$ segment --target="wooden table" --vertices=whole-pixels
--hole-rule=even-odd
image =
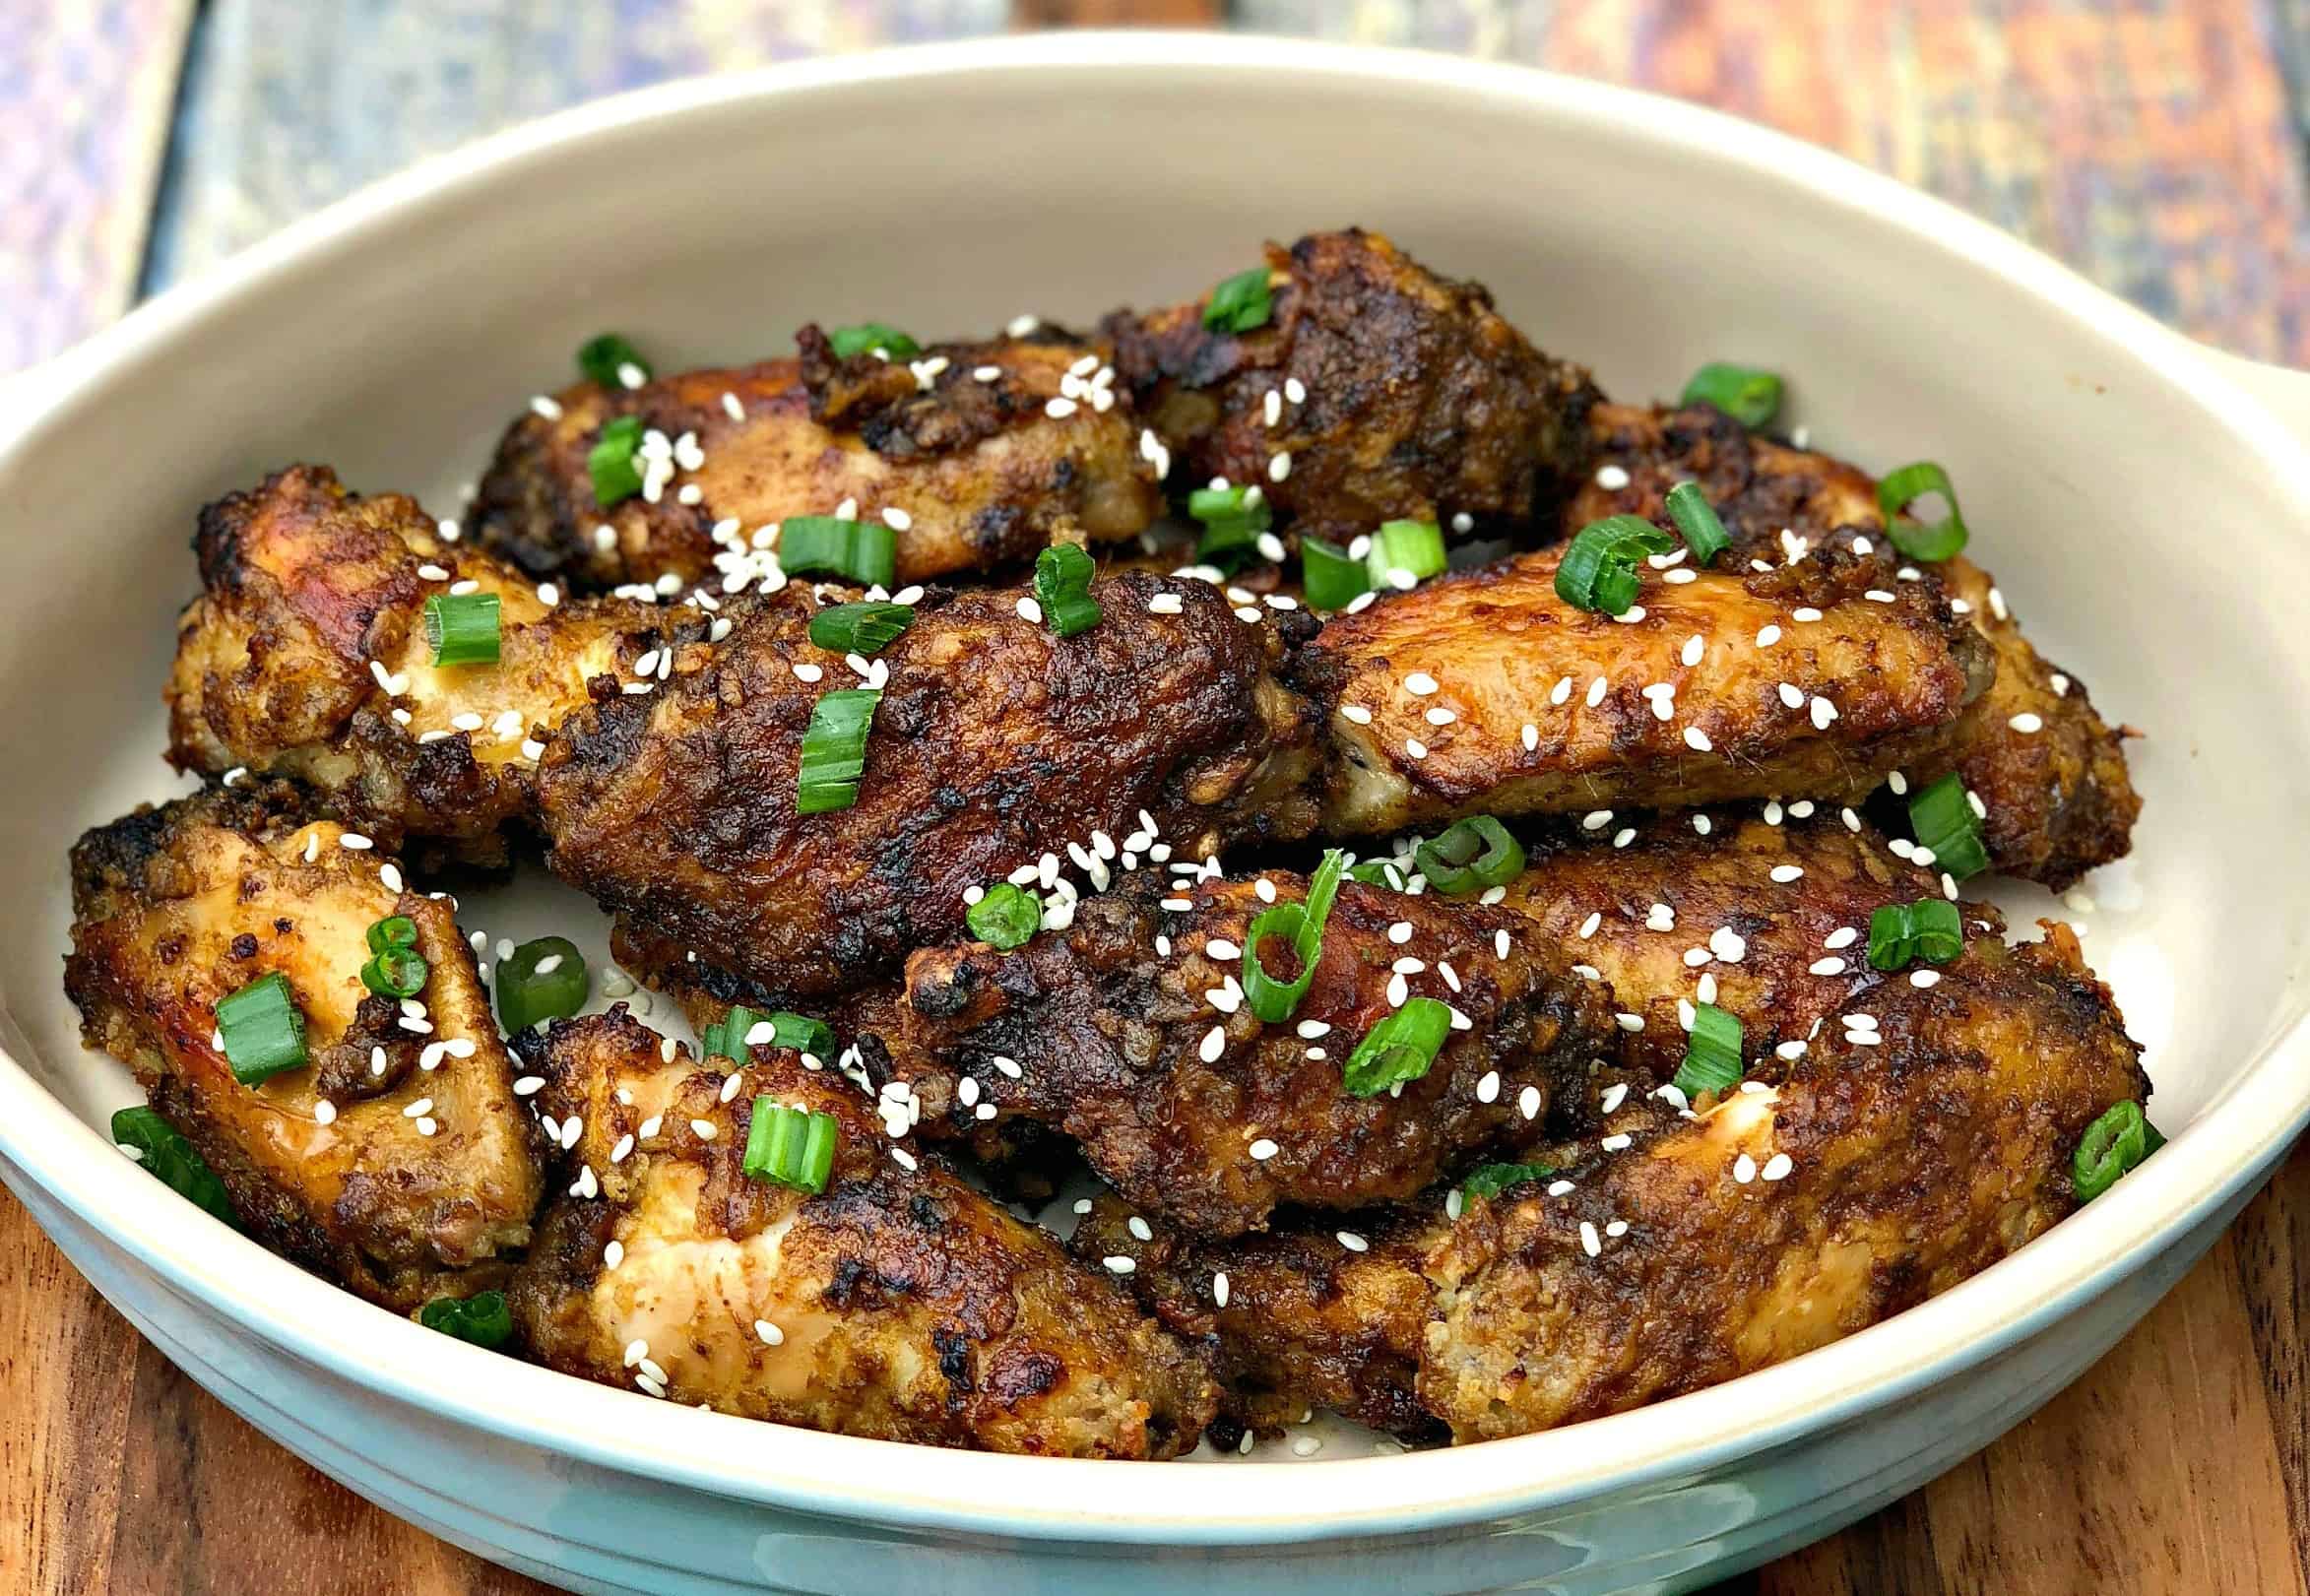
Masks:
[[[1439,0],[1327,4],[1310,0],[793,0],[745,9],[722,0],[628,0],[618,14],[659,13],[646,49],[606,32],[608,9],[431,0],[398,9],[318,7],[295,1],[136,0],[16,0],[0,16],[0,370],[32,361],[117,315],[138,293],[189,273],[363,179],[503,121],[656,77],[884,41],[1068,21],[1218,23],[1492,54],[1666,90],[1784,126],[1969,205],[2191,333],[2244,353],[2310,364],[2310,193],[2302,169],[2303,108],[2286,90],[2310,77],[2310,0],[2123,0],[2091,9],[2055,0]],[[2304,1147],[2171,1297],[2081,1381],[1999,1442],[1917,1494],[1798,1555],[1718,1588],[1782,1596],[1937,1596],[1975,1592],[2310,1595],[2310,1146]],[[543,1590],[393,1520],[258,1436],[142,1343],[0,1192],[0,1590],[52,1593],[361,1590],[396,1596]]]

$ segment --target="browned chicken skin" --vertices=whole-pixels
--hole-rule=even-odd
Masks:
[[[757,1048],[735,1094],[725,1090],[730,1059],[696,1060],[618,1009],[524,1040],[546,1082],[537,1101],[547,1117],[583,1124],[561,1170],[600,1196],[556,1195],[511,1297],[531,1352],[560,1372],[747,1417],[879,1438],[1045,1455],[1166,1459],[1191,1447],[1214,1409],[1215,1389],[1201,1361],[1142,1315],[1110,1276],[1074,1265],[1051,1236],[1016,1220],[938,1164],[892,1147],[852,1090],[783,1050]],[[741,1164],[754,1099],[760,1097],[835,1117],[841,1135],[827,1188],[814,1196],[742,1175]]]
[[[1352,228],[1266,247],[1273,314],[1263,326],[1242,334],[1204,328],[1204,300],[1139,316],[1119,311],[1104,322],[1119,372],[1175,457],[1174,480],[1198,486],[1214,477],[1261,486],[1280,523],[1340,543],[1390,519],[1515,524],[1549,516],[1574,484],[1587,456],[1586,411],[1597,397],[1584,369],[1541,355],[1497,312],[1483,287],[1437,277],[1378,234]],[[1265,417],[1270,393],[1282,407],[1273,425]],[[1271,463],[1283,455],[1289,462],[1280,478]]]
[[[1077,1252],[1132,1257],[1134,1285],[1167,1325],[1213,1342],[1247,1419],[1265,1430],[1323,1405],[1412,1436],[1473,1441],[1548,1429],[1703,1387],[1819,1347],[1945,1290],[2021,1246],[2075,1208],[2070,1157],[2085,1126],[2115,1103],[2146,1098],[2149,1086],[2107,992],[2085,968],[2068,927],[2052,925],[2044,941],[2015,949],[1981,934],[1930,990],[1893,977],[1852,1006],[1877,1020],[1873,1045],[1833,1027],[1767,1089],[1737,1093],[1689,1119],[1659,1099],[1631,1096],[1594,1138],[1543,1152],[1554,1173],[1490,1200],[1470,1196],[1455,1221],[1428,1207],[1352,1220],[1361,1249],[1339,1240],[1334,1218],[1233,1244],[1138,1239],[1112,1197],[1076,1233]]]
[[[2082,683],[2038,656],[1982,569],[1961,554],[1930,569],[1996,653],[1995,680],[1972,704],[1943,762],[1908,774],[1929,781],[1953,764],[1987,806],[1983,837],[1995,868],[2063,889],[2087,870],[2125,855],[2140,802],[2128,776],[2120,734],[2101,721]],[[1565,515],[1568,530],[1612,513],[1659,514],[1667,488],[1688,478],[1701,483],[1735,543],[1726,559],[1785,561],[1784,529],[1818,551],[1851,547],[1856,533],[1875,545],[1874,556],[1890,572],[1902,558],[1885,540],[1875,480],[1849,464],[1756,437],[1707,405],[1676,411],[1601,405],[1591,415],[1599,464],[1627,472],[1627,485],[1609,490],[1590,478]]]
[[[1102,543],[1135,536],[1161,509],[1161,491],[1128,397],[1115,392],[1098,350],[1053,332],[1024,339],[934,345],[909,362],[864,352],[838,359],[815,325],[801,332],[802,356],[662,377],[629,391],[580,383],[510,425],[467,514],[472,536],[531,573],[594,590],[674,578],[677,588],[719,583],[717,557],[790,515],[832,515],[848,500],[864,520],[895,512],[897,580],[904,584],[1018,563],[1062,535]],[[688,438],[698,452],[651,496],[637,494],[606,508],[598,504],[587,458],[607,421],[634,415],[674,446]]]
[[[1306,898],[1304,877],[1277,870],[1164,889],[1152,880],[1083,903],[1071,927],[1005,955],[982,943],[921,950],[908,961],[904,997],[861,1024],[861,1050],[876,1085],[916,1099],[924,1133],[960,1136],[1018,1117],[1061,1129],[1081,1144],[1092,1166],[1146,1210],[1203,1234],[1227,1235],[1261,1226],[1278,1203],[1336,1209],[1407,1197],[1488,1149],[1515,1149],[1541,1140],[1553,1106],[1559,1122],[1579,1123],[1591,1114],[1590,1069],[1614,1037],[1605,991],[1541,945],[1518,944],[1519,918],[1432,896],[1413,898],[1344,881],[1328,917],[1314,982],[1290,1021],[1263,1024],[1241,999],[1242,948],[1249,925],[1267,905],[1257,881],[1286,903]],[[1461,1016],[1426,1073],[1394,1094],[1354,1097],[1343,1088],[1343,1064],[1400,997],[1434,997]],[[1263,944],[1262,959],[1276,973],[1289,966],[1289,945]]]
[[[281,783],[214,790],[89,831],[72,852],[76,920],[65,981],[89,1041],[130,1063],[156,1111],[189,1140],[225,1182],[241,1223],[273,1249],[371,1300],[401,1310],[487,1286],[526,1241],[541,1191],[533,1129],[511,1091],[512,1072],[475,964],[446,904],[405,889],[394,865],[332,821],[304,819],[299,797]],[[304,1020],[310,1064],[248,1087],[235,1079],[215,1034],[217,1001],[275,971],[286,976]],[[362,987],[369,926],[394,914],[416,923],[417,951],[430,963],[421,1020],[405,1026],[402,1004]]]

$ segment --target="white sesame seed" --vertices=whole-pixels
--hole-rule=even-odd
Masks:
[[[1517,1103],[1518,1112],[1524,1119],[1529,1120],[1536,1118],[1541,1107],[1541,1094],[1537,1085],[1525,1085],[1518,1094]]]
[[[1793,1161],[1786,1153],[1776,1153],[1769,1158],[1760,1172],[1763,1180],[1768,1182],[1780,1181],[1788,1176],[1793,1168]]]
[[[1627,1133],[1618,1133],[1602,1138],[1599,1144],[1602,1150],[1609,1152],[1625,1151],[1633,1142],[1633,1136]]]
[[[1620,465],[1607,463],[1597,469],[1594,480],[1598,486],[1608,491],[1619,491],[1630,485],[1630,474]]]
[[[1626,848],[1633,842],[1637,834],[1636,827],[1632,826],[1617,831],[1612,840],[1612,846],[1617,850]]]
[[[1817,622],[1823,618],[1823,613],[1820,609],[1810,606],[1800,606],[1792,611],[1791,616],[1792,620],[1802,623]]]
[[[1278,1146],[1273,1140],[1262,1137],[1252,1141],[1248,1148],[1249,1156],[1254,1161],[1263,1162],[1273,1158],[1279,1150]]]
[[[1271,482],[1280,483],[1287,479],[1291,472],[1292,457],[1289,451],[1277,452],[1270,460],[1267,469],[1267,476]]]
[[[1616,622],[1624,624],[1636,624],[1646,618],[1648,612],[1642,605],[1635,605],[1623,613],[1612,617]]]
[[[1133,1273],[1136,1267],[1135,1260],[1127,1255],[1112,1254],[1103,1257],[1102,1262],[1108,1270],[1118,1275],[1127,1275]]]
[[[1781,628],[1776,624],[1766,624],[1757,633],[1756,644],[1760,647],[1769,647],[1776,643],[1782,635]]]
[[[2032,734],[2042,730],[2043,722],[2041,717],[2031,712],[2023,712],[2011,717],[2008,724],[2014,731],[2025,734]]]
[[[1728,926],[1720,926],[1710,934],[1708,945],[1712,953],[1718,958],[1729,963],[1740,963],[1748,949],[1745,939]]]
[[[1803,867],[1793,864],[1781,864],[1773,867],[1768,873],[1769,879],[1776,883],[1785,884],[1801,879],[1805,873]]]
[[[1076,413],[1077,405],[1073,399],[1061,396],[1053,398],[1046,403],[1045,414],[1052,418],[1066,418]]]
[[[1940,972],[1923,968],[1912,973],[1909,978],[1912,986],[1921,989],[1928,989],[1938,984],[1941,979]]]
[[[1600,705],[1608,689],[1608,683],[1602,675],[1592,679],[1583,699],[1588,707],[1594,708]]]
[[[1748,1154],[1744,1152],[1737,1157],[1733,1169],[1733,1177],[1737,1183],[1746,1184],[1754,1181],[1758,1172],[1758,1167],[1754,1159]]]
[[[1591,1222],[1583,1220],[1579,1226],[1579,1233],[1582,1248],[1589,1257],[1597,1257],[1601,1251],[1601,1244],[1595,1227]]]
[[[1697,666],[1704,656],[1705,644],[1701,634],[1693,634],[1684,644],[1680,654],[1681,663],[1687,667]]]
[[[1644,1018],[1639,1014],[1625,1011],[1616,1013],[1615,1018],[1617,1024],[1624,1032],[1635,1033],[1641,1032],[1644,1028]]]
[[[1600,830],[1612,820],[1614,813],[1610,808],[1590,811],[1583,816],[1581,822],[1582,828],[1587,831]]]
[[[1712,750],[1712,743],[1705,734],[1699,727],[1689,726],[1684,729],[1683,736],[1686,743],[1696,751],[1708,752]]]
[[[711,1121],[699,1118],[694,1118],[689,1121],[689,1126],[698,1139],[708,1141],[715,1139],[718,1127]]]
[[[1198,1055],[1205,1063],[1214,1062],[1223,1054],[1226,1044],[1226,1034],[1223,1026],[1213,1025],[1205,1035],[1198,1048]]]

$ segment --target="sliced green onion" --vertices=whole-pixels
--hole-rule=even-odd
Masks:
[[[744,1005],[734,1005],[720,1022],[707,1026],[699,1039],[705,1055],[719,1055],[739,1063],[749,1062],[754,1046],[763,1045],[804,1053],[823,1061],[835,1056],[835,1035],[824,1021],[785,1011],[757,1012]],[[758,1044],[748,1041],[752,1033],[766,1022],[772,1029],[766,1043]]]
[[[834,573],[862,585],[889,586],[895,579],[895,531],[885,524],[823,516],[797,516],[783,521],[776,547],[779,564],[788,573]]]
[[[1916,842],[1931,850],[1935,864],[1960,882],[1986,868],[1989,862],[1982,836],[1980,818],[1974,811],[1959,774],[1951,772],[1914,795],[1907,804]]]
[[[1344,608],[1357,598],[1372,590],[1366,563],[1349,557],[1343,549],[1304,534],[1299,542],[1303,565],[1303,590],[1308,605],[1315,610],[1332,611]]]
[[[832,1115],[799,1109],[774,1102],[769,1096],[758,1096],[753,1103],[747,1139],[740,1163],[745,1177],[815,1194],[825,1189],[840,1135],[840,1124]]]
[[[815,611],[808,624],[808,636],[814,645],[834,652],[871,656],[903,634],[911,624],[916,613],[912,606],[880,602],[855,602],[832,606]]]
[[[1782,379],[1773,372],[1729,363],[1709,362],[1697,370],[1685,387],[1679,404],[1708,403],[1749,429],[1757,429],[1769,423],[1777,413],[1782,397]]]
[[[1208,563],[1255,546],[1259,536],[1271,526],[1271,511],[1262,491],[1255,486],[1235,485],[1196,489],[1188,495],[1188,515],[1203,525],[1195,555],[1198,562]]]
[[[1415,864],[1431,885],[1445,895],[1460,895],[1506,884],[1521,872],[1525,863],[1525,851],[1493,815],[1480,815],[1459,820],[1435,839],[1420,843],[1414,853]]]
[[[1092,558],[1079,544],[1055,543],[1038,552],[1032,585],[1047,627],[1057,636],[1069,637],[1098,624],[1102,613],[1100,606],[1091,597],[1089,591],[1095,567]]]
[[[921,352],[921,346],[910,335],[886,324],[869,322],[835,329],[828,336],[829,344],[836,357],[846,359],[864,352],[878,351],[891,359],[909,359]]]
[[[1421,580],[1444,572],[1447,563],[1441,528],[1435,523],[1405,520],[1387,521],[1372,536],[1372,543],[1366,557],[1367,574],[1372,589],[1382,592],[1407,590]]]
[[[380,919],[369,926],[366,935],[367,945],[372,953],[382,953],[393,949],[414,947],[417,939],[417,929],[411,917],[396,915]]]
[[[1884,971],[1899,970],[1918,956],[1933,964],[1944,964],[1956,958],[1962,949],[1961,921],[1956,906],[1945,899],[1935,898],[1880,907],[1872,915],[1869,931],[1868,956],[1871,966]]]
[[[500,657],[500,598],[493,593],[441,594],[426,598],[423,606],[423,623],[435,666],[497,663]]]
[[[1343,1087],[1350,1096],[1371,1097],[1401,1083],[1417,1080],[1428,1073],[1450,1029],[1450,1009],[1435,998],[1414,997],[1372,1027],[1342,1066]]]
[[[1399,860],[1390,859],[1369,861],[1355,865],[1347,872],[1351,878],[1363,883],[1402,893],[1408,882],[1410,871]]]
[[[1742,1077],[1743,1027],[1737,1017],[1712,1003],[1697,1004],[1686,1054],[1671,1083],[1692,1102],[1705,1093],[1721,1094],[1736,1085]]]
[[[307,1064],[304,1019],[293,998],[287,977],[278,971],[253,981],[216,1003],[216,1022],[232,1074],[241,1084],[255,1086],[273,1075]]]
[[[1674,485],[1666,496],[1666,508],[1670,518],[1683,537],[1697,565],[1706,566],[1720,553],[1730,547],[1730,540],[1720,519],[1696,481],[1688,480]]]
[[[111,1117],[110,1132],[115,1145],[136,1149],[140,1166],[175,1192],[227,1224],[238,1225],[225,1187],[192,1144],[147,1105],[120,1110]]]
[[[612,390],[639,386],[653,375],[652,369],[628,341],[616,333],[605,333],[579,347],[576,357],[580,369],[587,378],[603,388]],[[638,374],[638,380],[629,384],[624,378],[628,368]]]
[[[966,923],[973,936],[999,950],[1009,951],[1027,943],[1041,927],[1042,907],[1035,895],[1006,880],[988,889],[982,898],[966,910]]]
[[[1561,559],[1555,578],[1556,593],[1567,603],[1583,609],[1614,615],[1624,614],[1635,605],[1640,586],[1636,563],[1644,556],[1672,552],[1677,542],[1641,518],[1621,513],[1589,523],[1576,534]]]
[[[642,473],[636,461],[644,429],[640,417],[625,415],[604,424],[587,460],[597,505],[606,508],[642,491]]]
[[[490,1290],[467,1299],[439,1298],[426,1303],[419,1311],[419,1323],[426,1327],[491,1351],[500,1348],[512,1336],[513,1318],[506,1298],[500,1291]]]
[[[1505,1163],[1489,1163],[1472,1170],[1461,1183],[1460,1188],[1465,1195],[1495,1198],[1513,1187],[1542,1181],[1556,1173],[1554,1166],[1544,1164]]]
[[[826,693],[817,700],[802,742],[796,800],[797,814],[809,814],[847,809],[856,803],[873,713],[882,695],[878,689],[842,689]]]
[[[398,998],[414,997],[423,989],[429,976],[429,962],[412,948],[394,947],[375,954],[360,967],[359,978],[370,991]]]
[[[2152,1132],[2138,1102],[2126,1101],[2110,1107],[2088,1126],[2076,1149],[2073,1161],[2073,1181],[2081,1205],[2100,1195],[2155,1149],[2149,1144]]]
[[[1346,864],[1346,856],[1340,850],[1328,850],[1311,879],[1305,901],[1275,904],[1251,921],[1242,950],[1243,985],[1247,1002],[1256,1017],[1267,1023],[1279,1023],[1291,1017],[1309,990],[1321,953],[1323,931]],[[1261,943],[1269,938],[1291,941],[1298,964],[1298,976],[1287,983],[1269,974],[1259,958]]]
[[[497,1018],[508,1034],[517,1034],[544,1020],[574,1016],[584,1004],[590,991],[590,979],[584,957],[572,942],[556,935],[524,942],[498,963],[494,979]]]
[[[1268,267],[1260,266],[1232,276],[1219,283],[1212,291],[1202,312],[1202,324],[1207,330],[1240,333],[1251,331],[1267,323],[1271,317],[1272,305]]]
[[[1878,496],[1890,538],[1904,555],[1919,561],[1934,562],[1950,559],[1966,545],[1968,535],[1951,479],[1940,465],[1926,460],[1898,468],[1880,480]],[[1929,492],[1939,492],[1948,504],[1948,517],[1936,524],[1904,524],[1898,519],[1917,498]]]

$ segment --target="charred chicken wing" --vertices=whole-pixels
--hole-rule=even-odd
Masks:
[[[871,1437],[1009,1452],[1162,1459],[1191,1448],[1214,1408],[1215,1389],[1201,1361],[1146,1318],[1110,1277],[1075,1265],[1051,1236],[1016,1220],[939,1165],[893,1148],[841,1078],[805,1069],[793,1052],[761,1048],[741,1069],[720,1056],[701,1062],[617,1008],[524,1040],[545,1079],[540,1110],[574,1134],[556,1179],[571,1187],[553,1198],[512,1294],[517,1320],[534,1355],[564,1373],[742,1416]],[[839,1131],[830,1172],[816,1193],[746,1176],[743,1168],[754,1102],[760,1099],[832,1117]]]
[[[225,1183],[240,1223],[274,1249],[376,1302],[406,1311],[438,1295],[484,1288],[526,1242],[541,1191],[533,1128],[511,1090],[512,1072],[471,955],[445,903],[406,889],[396,865],[333,821],[305,819],[301,799],[284,783],[215,790],[89,831],[71,855],[76,917],[65,989],[82,1012],[85,1038],[130,1064],[156,1110],[192,1143]],[[236,1077],[220,1032],[219,1001],[278,972],[301,1013],[307,1063],[247,1086]],[[372,925],[405,916],[429,973],[412,1003],[368,990],[360,977]]]

